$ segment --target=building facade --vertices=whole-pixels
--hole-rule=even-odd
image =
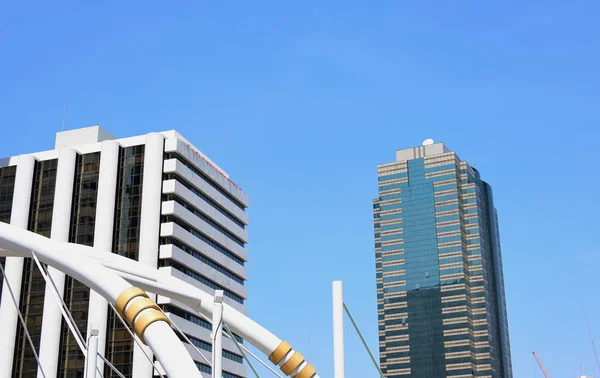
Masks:
[[[512,378],[512,372],[497,213],[494,206],[491,187],[481,179],[479,172],[440,142],[436,144],[429,140],[422,146],[396,151],[396,162],[378,165],[378,181],[379,197],[373,201],[374,215],[380,362],[386,378],[405,377],[421,378],[476,377]]]
[[[211,293],[223,289],[225,302],[245,313],[247,269],[247,215],[248,197],[223,171],[175,131],[170,131],[120,139],[116,139],[98,126],[57,133],[55,149],[0,160],[0,220],[56,240],[93,246],[109,253],[117,253],[163,271]],[[47,378],[83,378],[84,359],[34,261],[30,259],[7,257],[0,260],[7,274],[0,282],[0,378],[42,378],[6,281],[10,283]],[[146,378],[158,375],[144,355],[150,349],[138,347],[103,298],[71,277],[49,267],[50,274],[85,339],[91,325],[99,325],[99,351],[127,377]],[[182,303],[160,296],[154,298],[169,317],[210,360],[212,347],[210,341],[211,325]],[[246,369],[236,346],[231,340],[223,338],[223,366],[225,378],[246,377]],[[209,377],[211,368],[203,359],[193,352],[199,370]],[[104,378],[119,377],[106,366],[102,366]]]

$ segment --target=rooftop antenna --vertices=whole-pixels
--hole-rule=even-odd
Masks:
[[[587,313],[585,307],[584,301],[582,299],[582,305],[587,326],[588,330],[589,337],[593,348],[594,353],[598,368],[598,369],[600,373],[600,360],[597,353],[594,340],[592,336],[591,329],[587,315]]]
[[[64,131],[66,115],[66,104],[65,104],[63,109],[63,113],[62,124],[61,131]]]

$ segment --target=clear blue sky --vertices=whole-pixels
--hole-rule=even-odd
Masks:
[[[499,212],[515,377],[535,377],[529,350],[537,350],[554,377],[575,377],[582,363],[587,373],[598,377],[580,302],[585,299],[593,333],[600,339],[599,266],[599,159],[600,89],[599,5],[597,1],[391,1],[257,2],[188,1],[174,2],[103,1],[101,6],[78,2],[0,2],[0,107],[2,138],[0,156],[53,148],[54,133],[60,130],[64,103],[68,108],[66,126],[70,129],[98,123],[119,137],[175,128],[226,170],[251,197],[249,314],[314,359],[324,378],[332,375],[330,286],[333,279],[345,280],[346,299],[373,348],[377,349],[375,273],[371,200],[377,195],[376,165],[394,160],[394,150],[419,145],[425,137],[444,142],[482,172],[483,178],[493,185]],[[376,377],[356,336],[348,331],[348,378]]]

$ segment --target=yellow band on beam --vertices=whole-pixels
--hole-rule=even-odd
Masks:
[[[277,348],[273,351],[269,357],[269,360],[276,365],[278,365],[292,348],[290,344],[285,341],[282,341]]]
[[[143,298],[132,302],[129,306],[126,311],[125,316],[130,325],[133,325],[136,317],[143,311],[150,308],[153,308],[157,310],[161,310],[158,306],[154,301],[149,298]]]
[[[315,375],[316,371],[316,370],[313,365],[309,363],[293,378],[311,378]]]
[[[143,335],[147,327],[153,323],[159,321],[164,321],[170,324],[168,320],[162,312],[153,308],[152,310],[143,313],[139,316],[135,322],[134,326],[134,330],[136,334],[145,345],[147,345],[144,339]]]
[[[289,376],[295,369],[297,369],[304,360],[304,356],[296,351],[289,360],[282,365],[280,369],[284,373]]]
[[[141,289],[136,287],[130,287],[122,292],[119,296],[116,301],[115,306],[117,310],[121,315],[121,316],[125,316],[125,310],[127,305],[133,298],[142,296],[147,298],[147,294]]]

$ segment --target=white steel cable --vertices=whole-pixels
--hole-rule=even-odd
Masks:
[[[120,321],[131,336],[149,362],[150,362],[153,367],[154,370],[159,374],[161,378],[165,378],[161,373],[152,359],[147,353],[144,349],[144,347],[135,335],[131,330],[126,322],[121,316],[112,303],[108,302],[109,305],[117,316]]]
[[[254,373],[257,378],[261,378],[259,374],[254,367],[252,363],[243,350],[240,346],[236,339],[232,336],[234,335],[229,333],[231,333],[231,332],[228,327],[225,326],[224,328],[227,333],[230,334],[231,338],[232,341],[236,346],[243,357],[247,362],[251,369]]]
[[[48,275],[36,256],[35,252],[31,251],[33,259],[35,262],[46,283],[50,285],[50,291],[59,307],[62,314],[66,322],[78,345],[84,355],[87,353],[87,348],[84,344],[83,339],[76,326],[71,321],[72,319],[70,318],[62,304],[64,304],[63,300],[59,296],[55,285],[53,281],[49,275]]]
[[[171,321],[171,324],[175,329],[185,340],[187,342],[193,347],[196,351],[209,365],[212,369],[212,364],[206,356],[193,344],[189,338],[175,323],[175,322]],[[162,308],[161,311],[162,313]]]
[[[10,283],[1,264],[0,265],[0,270],[3,276],[7,278],[5,281],[10,294],[14,304],[17,310],[18,316],[22,325],[27,339],[29,343],[39,368],[44,378],[46,378],[46,375],[40,361],[36,350],[22,315],[15,297]]]
[[[45,280],[51,283],[51,292],[58,304],[62,302],[61,311],[82,352],[85,356],[87,351],[87,343],[84,343],[83,338],[72,317],[71,316],[66,304],[58,295],[57,289],[51,276],[46,273],[34,252],[31,251],[33,257]],[[155,364],[143,348],[140,343],[135,337],[127,325],[118,313],[113,306],[113,309],[134,340],[142,350],[142,351],[155,370],[163,378],[165,378],[156,367]],[[116,369],[109,361],[110,369]],[[120,377],[125,378],[120,372],[116,372]],[[108,361],[100,354],[99,354],[104,361]]]
[[[51,285],[51,292],[55,300],[59,306],[62,314],[66,322],[83,354],[86,355],[87,349],[87,343],[83,341],[83,337],[75,323],[65,302],[59,295],[55,284],[51,276],[46,271],[41,264],[34,251],[31,251],[33,258],[37,265],[45,281]],[[139,341],[132,332],[129,327],[121,316],[116,310],[113,305],[109,303],[116,315],[134,340],[140,348],[147,359],[152,365],[155,370],[160,376],[162,378],[164,377],[156,366],[154,362],[149,355],[148,355]],[[99,353],[98,355],[108,364],[110,368],[122,378],[126,377],[121,373],[103,356]],[[198,351],[204,359],[206,357]],[[97,371],[102,375],[102,372]],[[183,336],[187,339],[187,336]]]
[[[262,365],[270,371],[275,375],[280,378],[285,378],[282,376],[275,370],[253,353],[245,346],[242,344],[237,343],[237,345],[254,358]],[[211,324],[212,322],[208,317],[201,313],[198,313],[198,315]],[[232,339],[233,333],[230,336],[229,333],[224,331],[224,334],[227,338]],[[225,328],[229,329],[225,324]]]
[[[275,375],[280,378],[285,378],[282,376],[275,370],[257,356],[253,353],[246,347],[242,344],[237,343],[240,348],[244,350],[244,351],[255,359],[262,365],[270,371]],[[227,334],[225,334],[227,337],[231,339],[231,338],[232,337]]]
[[[381,378],[384,378],[384,375],[382,371],[380,366],[377,363],[375,358],[361,332],[350,311],[345,302],[342,302],[344,311],[345,311],[351,321],[351,322],[355,329],[369,356],[379,373]]]
[[[75,339],[83,354],[87,356],[87,342],[83,340],[83,337],[64,300],[57,295],[58,291],[52,278],[42,266],[34,252],[31,251],[33,257],[39,269],[47,284],[51,284],[51,293],[61,308],[61,312]],[[98,355],[109,367],[115,373],[121,378],[127,378],[111,363],[101,354],[99,352]],[[98,367],[95,371],[102,377],[104,376]]]
[[[86,253],[80,253],[84,251],[91,252],[94,248],[76,244],[56,241],[20,228],[0,222],[0,248],[10,249],[10,256],[31,257],[31,250],[35,250],[39,260],[69,275],[89,287],[112,303],[126,290],[132,287],[130,283],[126,281],[115,272],[90,260]],[[162,363],[166,373],[173,378],[200,378],[201,374],[172,328],[164,321],[160,321],[147,327],[144,336],[153,352]],[[256,327],[260,334],[269,340],[270,333],[262,328]],[[138,263],[123,257],[134,265]],[[102,255],[109,255],[105,251]],[[157,312],[156,316],[163,316]],[[250,322],[251,327],[256,324]],[[174,292],[174,296],[180,295]],[[200,292],[201,297],[204,292]]]
[[[51,284],[51,291],[55,299],[64,310],[61,311],[64,318],[75,338],[83,354],[87,355],[87,342],[83,340],[83,337],[74,320],[64,300],[57,295],[58,291],[52,278],[42,266],[34,252],[31,251],[33,257],[42,275],[47,283]],[[115,373],[121,378],[126,378],[108,359],[98,352],[98,355],[109,367]],[[104,376],[98,367],[95,371],[102,377]]]

